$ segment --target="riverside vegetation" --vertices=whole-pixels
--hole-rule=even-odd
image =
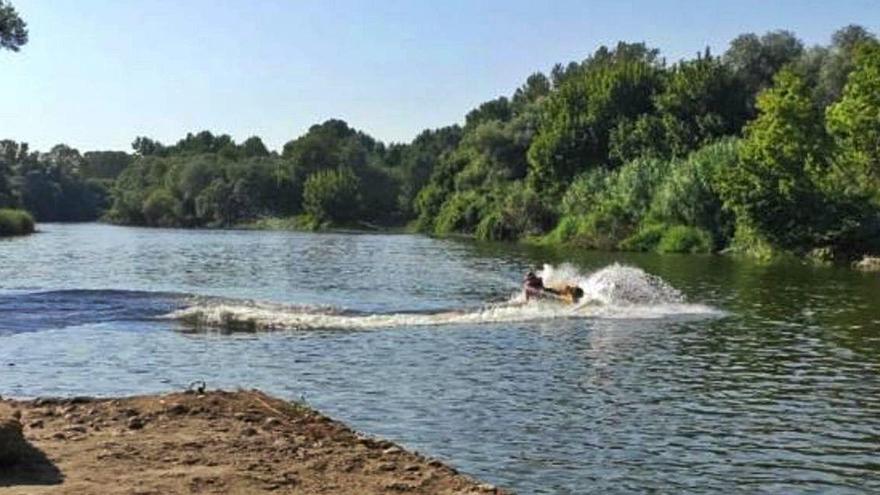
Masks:
[[[669,64],[658,50],[636,42],[600,48],[583,61],[555,65],[549,75],[534,73],[511,95],[486,102],[466,114],[464,124],[423,131],[410,143],[385,144],[339,120],[327,120],[285,144],[280,152],[270,151],[257,136],[238,144],[229,136],[192,132],[172,146],[141,136],[133,141],[133,153],[102,151],[83,153],[62,144],[45,153],[30,152],[24,143],[0,141],[0,207],[26,208],[39,221],[105,219],[119,224],[178,227],[236,226],[318,228],[326,226],[405,225],[430,234],[465,234],[488,240],[516,240],[590,248],[676,252],[736,251],[763,258],[786,253],[827,261],[843,261],[880,252],[880,44],[872,33],[856,25],[836,31],[829,46],[806,47],[792,32],[738,35],[721,57],[706,50],[691,59]],[[9,39],[9,21],[1,21],[4,39]]]

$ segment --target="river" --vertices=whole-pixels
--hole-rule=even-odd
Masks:
[[[880,489],[880,277],[844,269],[818,268],[796,263],[759,264],[720,256],[687,256],[581,252],[402,235],[141,229],[92,224],[40,224],[40,234],[0,241],[0,395],[18,397],[53,395],[126,395],[177,390],[204,379],[211,388],[255,387],[292,400],[303,400],[358,430],[386,438],[445,461],[478,478],[524,493],[872,493]],[[587,291],[588,301],[576,307],[517,301],[516,291],[527,268],[540,267],[549,279],[574,281]]]

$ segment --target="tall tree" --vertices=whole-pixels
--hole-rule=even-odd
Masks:
[[[873,192],[876,200],[880,203],[880,44],[866,44],[861,46],[855,58],[855,69],[850,75],[841,99],[827,110],[828,129],[835,139],[839,149],[838,166],[844,166],[851,185],[865,191]]]
[[[28,40],[28,32],[26,23],[21,18],[17,12],[10,3],[0,0],[0,48],[8,49],[12,51],[18,51],[20,47],[26,44]]]
[[[775,78],[775,84],[759,96],[757,103],[759,116],[745,128],[737,165],[724,171],[721,191],[727,207],[735,212],[741,232],[754,232],[773,245],[787,249],[809,247],[823,232],[823,219],[826,214],[825,203],[813,179],[824,171],[828,140],[824,129],[822,116],[811,100],[809,89],[800,76],[785,68]]]

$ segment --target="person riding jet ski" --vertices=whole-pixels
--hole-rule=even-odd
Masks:
[[[548,289],[544,286],[542,278],[537,276],[533,271],[530,271],[525,275],[523,287],[526,300],[528,300],[533,297],[541,297]]]
[[[527,301],[533,298],[547,298],[549,297],[562,300],[571,303],[576,303],[583,297],[584,292],[579,286],[566,286],[559,290],[544,285],[542,278],[537,276],[533,271],[529,271],[525,277],[523,285],[525,298]]]

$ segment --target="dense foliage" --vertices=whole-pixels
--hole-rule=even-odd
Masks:
[[[28,234],[34,232],[34,221],[30,214],[25,211],[16,209],[0,209],[0,237],[12,236]]]
[[[417,230],[433,234],[466,234],[489,240],[528,240],[605,249],[654,250],[661,252],[709,252],[732,249],[764,256],[782,251],[838,260],[880,251],[880,45],[872,33],[856,25],[837,31],[828,46],[807,47],[790,31],[740,35],[720,57],[706,49],[691,59],[668,64],[657,50],[638,42],[600,48],[583,61],[555,65],[549,75],[534,73],[511,95],[490,100],[467,113],[462,124],[422,132],[410,143],[385,144],[339,120],[328,120],[285,144],[280,152],[270,151],[256,135],[238,144],[230,136],[201,131],[168,146],[146,136],[134,139],[133,152],[78,152],[62,144],[41,155],[9,140],[0,143],[0,206],[25,207],[40,220],[70,220],[103,217],[119,223],[153,226],[295,225],[299,226],[411,224]],[[0,23],[9,40],[16,23]],[[8,19],[10,8],[0,0],[0,10]]]
[[[26,23],[21,18],[10,3],[0,0],[0,48],[18,52],[19,48],[28,42],[28,32]]]

